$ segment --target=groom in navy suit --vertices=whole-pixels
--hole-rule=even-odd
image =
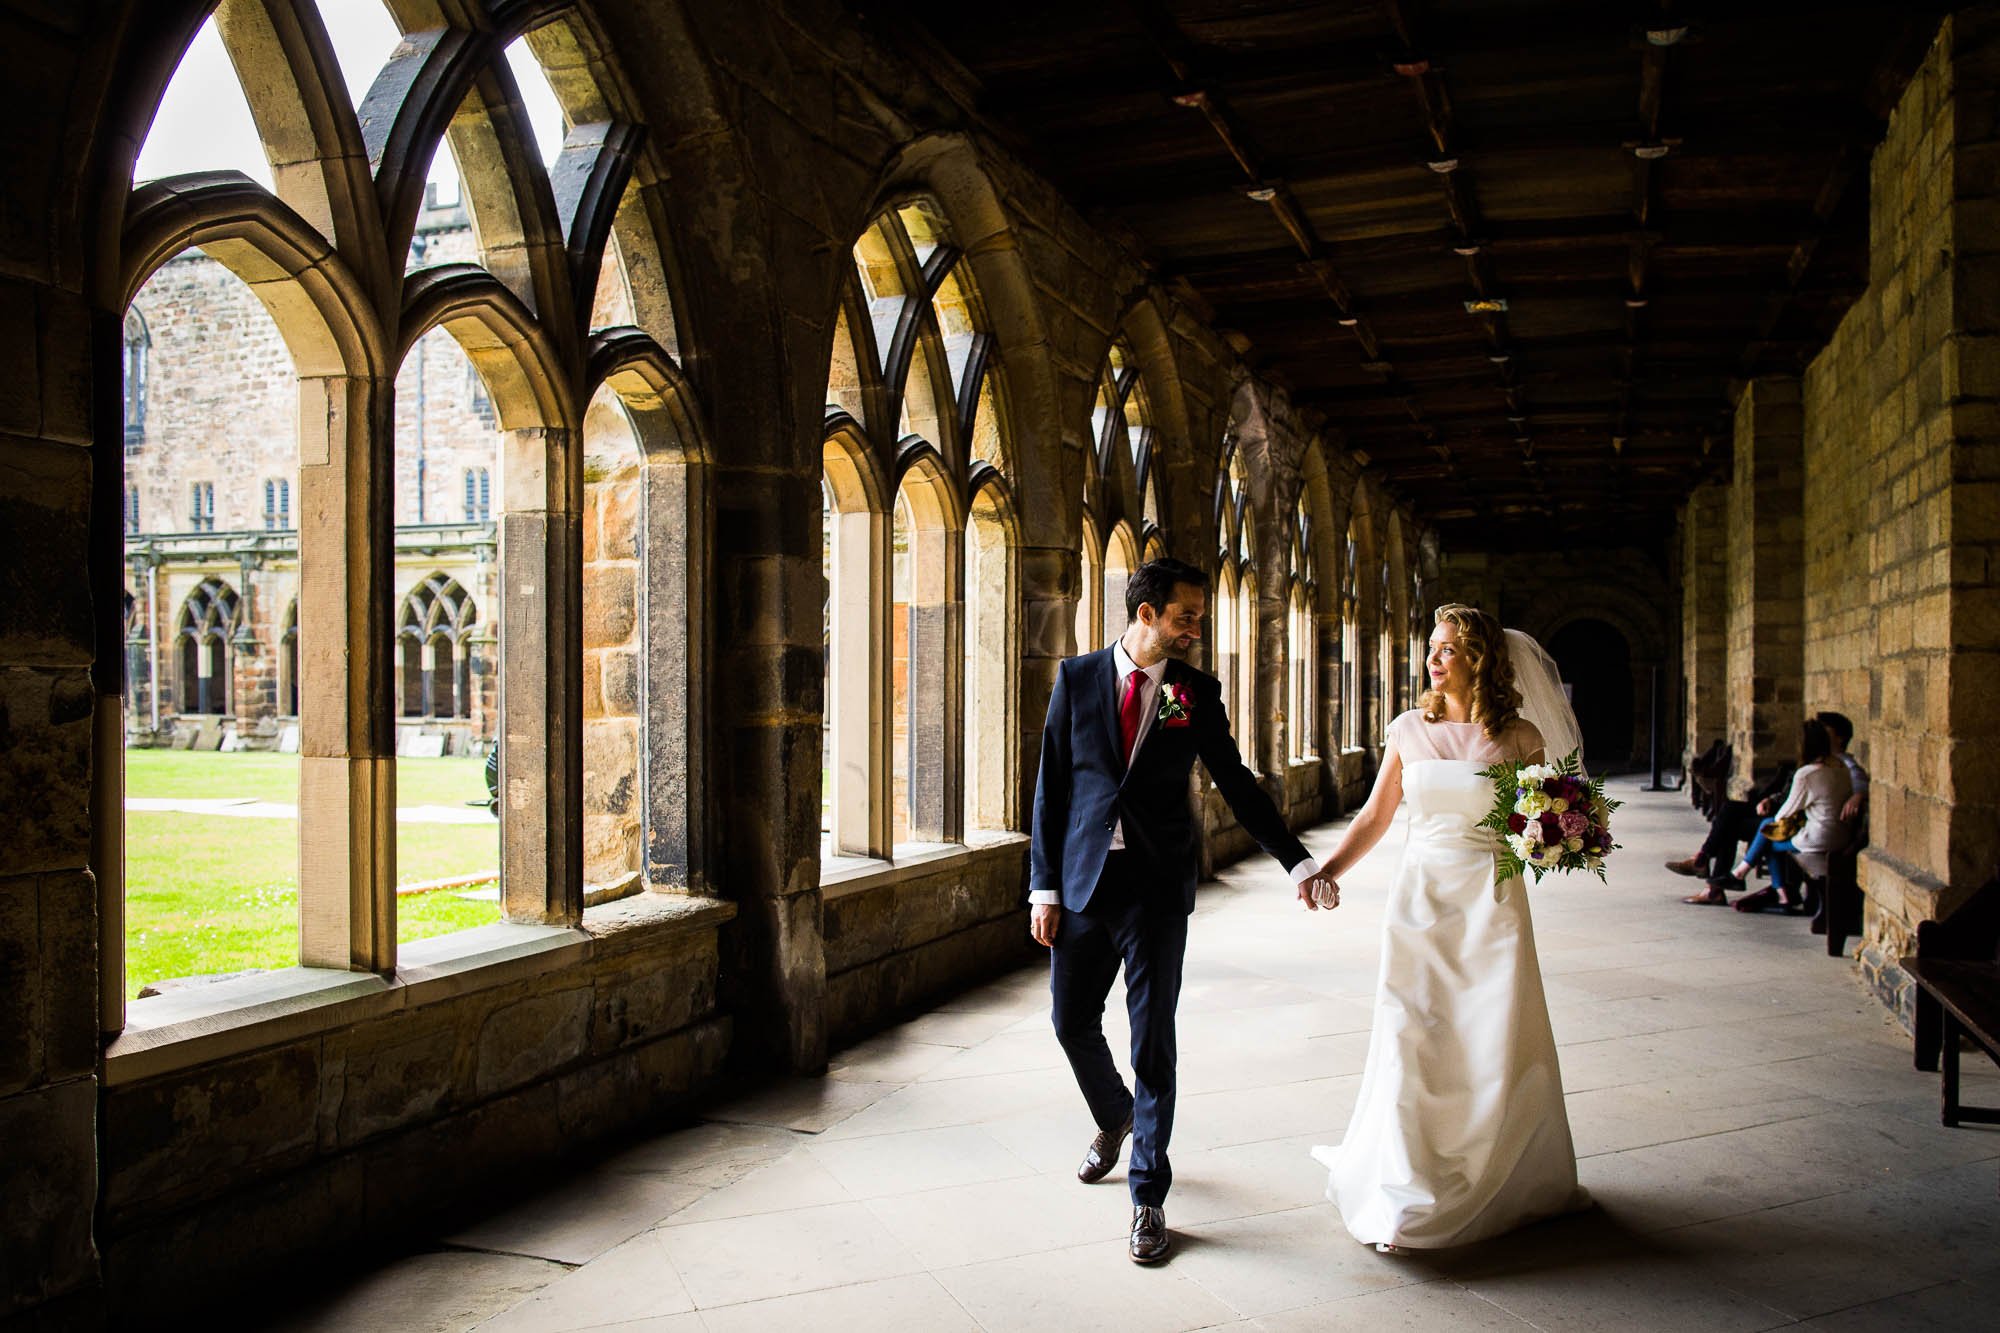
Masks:
[[[1291,872],[1300,900],[1311,909],[1319,868],[1244,765],[1230,733],[1218,680],[1185,664],[1206,611],[1207,575],[1185,562],[1162,558],[1134,571],[1126,589],[1127,629],[1113,646],[1061,662],[1050,700],[1033,813],[1030,893],[1032,935],[1052,950],[1053,1024],[1099,1131],[1077,1175],[1092,1184],[1111,1171],[1126,1135],[1133,1137],[1129,1181],[1133,1212],[1130,1257],[1145,1264],[1165,1257],[1171,1245],[1162,1207],[1173,1178],[1167,1152],[1174,1117],[1176,1076],[1175,1016],[1197,877],[1194,824],[1187,779],[1198,757],[1246,831]],[[1103,1008],[1121,963],[1125,970],[1135,1089],[1127,1090],[1102,1033]]]

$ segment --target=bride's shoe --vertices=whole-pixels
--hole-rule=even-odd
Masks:
[[[1376,1243],[1374,1247],[1377,1252],[1383,1254],[1401,1254],[1405,1252],[1402,1248],[1391,1243]]]

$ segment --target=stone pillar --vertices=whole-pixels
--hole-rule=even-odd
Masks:
[[[1756,379],[1744,388],[1735,412],[1734,481],[1729,493],[1727,559],[1728,608],[1727,629],[1728,736],[1734,749],[1734,780],[1740,790],[1760,780],[1796,751],[1798,729],[1803,717],[1803,419],[1799,381],[1796,377],[1772,376]]]
[[[744,1065],[813,1073],[826,1065],[825,967],[819,883],[821,720],[823,578],[820,545],[821,481],[814,468],[729,463],[715,469],[715,573],[709,606],[716,619],[716,700],[726,767],[711,765],[712,798],[723,812],[726,853],[719,863],[725,890],[738,904],[727,983],[736,1023],[736,1056]],[[886,562],[886,540],[876,547]]]
[[[1070,646],[1080,589],[1081,561],[1077,548],[1057,546],[1022,547],[1019,552],[1021,607],[1019,708],[1016,740],[1020,775],[1020,829],[1029,830],[1040,763],[1042,737],[1055,677],[1061,661],[1072,654]]]
[[[0,1145],[0,1317],[92,1282],[97,1266],[92,1217],[98,1182],[99,888],[87,867],[94,859],[123,856],[115,810],[121,799],[123,634],[122,437],[118,384],[92,386],[92,350],[119,365],[122,320],[90,312],[78,293],[11,276],[0,284],[0,354],[10,366],[38,368],[0,383],[0,519],[13,567],[0,585],[0,809],[7,811],[7,833],[0,859]],[[46,184],[31,183],[20,203],[47,216]],[[107,393],[112,411],[107,437],[92,444],[91,421],[104,419]],[[89,596],[77,588],[77,571],[88,570]],[[108,824],[93,815],[113,810]]]
[[[1706,750],[1717,739],[1728,733],[1727,654],[1729,635],[1728,529],[1729,487],[1713,482],[1695,488],[1683,509],[1680,524],[1682,575],[1682,675],[1685,683],[1683,753],[1689,760]]]

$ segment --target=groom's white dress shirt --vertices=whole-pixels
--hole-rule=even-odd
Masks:
[[[1112,645],[1114,667],[1118,684],[1118,703],[1123,706],[1125,683],[1134,671],[1142,673],[1139,685],[1139,722],[1131,755],[1136,759],[1156,719],[1158,698],[1168,659],[1163,658],[1148,668],[1139,668],[1124,647],[1121,638]],[[1029,894],[1030,905],[1060,905],[1060,894],[1054,890],[1037,890]],[[1318,865],[1309,858],[1291,871],[1294,884],[1302,883],[1318,871]],[[1121,816],[1113,827],[1110,851],[1125,850]]]

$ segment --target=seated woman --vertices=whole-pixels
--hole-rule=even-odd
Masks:
[[[1785,803],[1759,831],[1732,872],[1737,881],[1745,879],[1754,865],[1767,858],[1771,886],[1740,898],[1734,905],[1738,911],[1758,911],[1775,904],[1794,911],[1804,905],[1787,881],[1788,869],[1785,859],[1772,853],[1792,852],[1807,874],[1817,876],[1826,873],[1827,854],[1843,845],[1848,834],[1840,819],[1842,810],[1853,789],[1847,767],[1835,757],[1828,728],[1815,718],[1803,724],[1800,762]],[[1774,839],[1772,824],[1802,814],[1805,823],[1790,838]]]

